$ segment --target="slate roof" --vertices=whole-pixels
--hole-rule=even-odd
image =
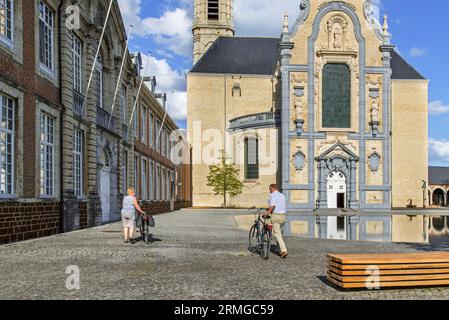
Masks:
[[[391,53],[391,59],[392,79],[396,79],[401,80],[399,79],[418,80],[425,79],[417,70],[408,63],[394,50]]]
[[[235,37],[219,37],[199,61],[195,65],[191,71],[193,73],[213,73],[242,74],[273,75],[275,71],[280,55],[278,48],[279,38]]]
[[[210,48],[189,72],[196,73],[242,74],[273,75],[276,69],[276,65],[280,59],[280,52],[277,46],[281,40],[277,38],[245,37],[219,37]],[[409,64],[394,50],[391,55],[392,79],[426,79]]]
[[[429,185],[449,185],[449,167],[431,167],[433,166],[429,167]]]

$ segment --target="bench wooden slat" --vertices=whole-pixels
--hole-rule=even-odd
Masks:
[[[418,275],[389,275],[379,276],[379,282],[390,282],[409,281],[432,280],[449,280],[449,274],[422,274]],[[332,278],[336,279],[341,282],[346,283],[350,283],[361,282],[366,283],[366,281],[372,279],[371,276],[341,276],[336,274],[331,271],[327,271],[329,272]]]
[[[385,254],[329,254],[327,257],[331,260],[343,264],[360,264],[364,265],[369,264],[402,264],[425,263],[449,263],[449,252],[428,252],[424,253],[420,253],[400,254],[393,253]]]
[[[390,288],[413,287],[448,286],[449,284],[449,280],[423,280],[421,281],[410,281],[388,282],[383,282],[379,283],[379,288]],[[345,289],[367,289],[365,283],[343,283],[331,277],[327,277],[329,281],[339,287]]]
[[[379,264],[375,265],[381,270],[399,269],[403,270],[410,269],[418,269],[441,268],[449,268],[449,263],[417,263],[415,264]],[[332,261],[328,261],[328,265],[343,270],[365,270],[367,266],[369,266],[372,264],[353,264],[347,265]]]
[[[406,274],[410,275],[415,274],[449,274],[449,268],[425,268],[421,269],[395,269],[379,270],[379,275],[397,275]],[[346,270],[342,270],[333,266],[329,266],[329,270],[338,275],[343,276],[367,276],[366,269]]]

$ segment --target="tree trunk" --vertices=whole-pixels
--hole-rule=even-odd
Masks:
[[[227,202],[226,204],[227,201],[226,192],[224,192],[224,207],[226,210],[227,206]]]
[[[227,191],[226,176],[225,174],[224,179],[224,190],[223,194],[224,198],[224,205],[223,205],[226,210],[227,207],[227,202],[226,204],[227,200],[226,197]]]

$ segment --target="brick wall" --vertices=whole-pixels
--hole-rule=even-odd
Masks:
[[[23,149],[28,151],[24,153],[23,162],[23,193],[25,198],[36,198],[35,189],[36,174],[35,170],[36,156],[35,151],[36,135],[36,97],[48,103],[59,106],[59,89],[49,81],[40,77],[36,73],[36,55],[35,26],[33,22],[37,11],[35,1],[23,1],[23,65],[17,62],[12,55],[4,52],[0,52],[0,74],[4,80],[19,87],[24,93],[24,102],[23,131],[25,132],[23,144]],[[55,56],[55,63],[57,57]]]
[[[184,208],[188,208],[192,206],[192,205],[191,201],[176,201],[175,204],[175,210],[179,210]]]
[[[142,210],[147,211],[148,211],[152,214],[157,214],[166,213],[170,211],[170,202],[166,201],[154,201],[150,202],[147,202],[141,206]]]
[[[60,221],[60,202],[37,202],[31,203],[9,202],[0,202],[0,244],[2,244],[30,239],[40,237],[52,235],[59,233]]]

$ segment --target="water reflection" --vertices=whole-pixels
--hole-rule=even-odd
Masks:
[[[292,214],[288,215],[286,229],[284,230],[287,235],[311,238],[339,240],[372,241],[410,243],[429,243],[429,250],[449,250],[449,215],[428,215],[423,215],[422,212],[408,211],[392,215],[384,214],[349,214],[345,212],[336,212],[332,215],[320,213],[312,215]],[[427,246],[423,246],[421,250],[426,250]]]

